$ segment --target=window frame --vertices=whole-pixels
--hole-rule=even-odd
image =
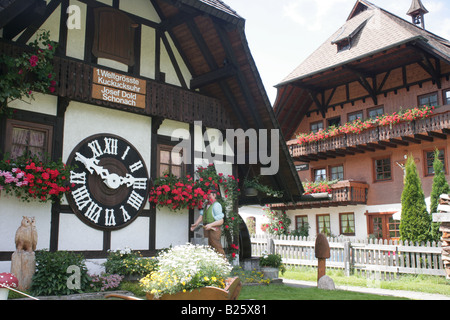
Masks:
[[[319,214],[321,215],[316,215],[316,228],[317,234],[321,234],[320,233],[327,235],[325,236],[330,236],[331,234],[331,221],[330,214]],[[320,223],[319,223],[320,218],[328,218],[328,220],[329,221],[324,221],[326,228],[326,223],[328,222],[328,233],[322,233],[320,229]]]
[[[328,176],[327,173],[327,168],[325,167],[319,167],[315,168],[312,168],[312,181],[315,182],[320,182],[316,180],[316,171],[320,170],[324,170],[325,171],[324,178],[325,179],[319,181],[326,181]]]
[[[345,180],[345,173],[344,164],[340,164],[336,165],[330,165],[328,168],[328,177],[330,181],[336,180],[343,181]],[[333,179],[332,174],[333,167],[334,168],[340,168],[338,167],[342,167],[342,179]]]
[[[296,216],[295,217],[295,230],[298,231],[299,229],[299,221],[301,221],[300,225],[303,226],[307,223],[309,224],[308,217],[308,215],[298,215]],[[306,217],[306,221],[304,220]]]
[[[443,105],[450,105],[450,87],[449,89],[443,90]],[[448,98],[447,96],[448,93]]]
[[[417,102],[419,107],[428,106],[435,106],[439,104],[439,95],[437,91],[435,92],[431,92],[427,94],[417,96]],[[420,101],[421,99],[430,97],[432,96],[436,96],[436,103],[435,105],[431,104],[431,105],[421,103]]]
[[[378,113],[377,116],[374,117],[370,116],[370,113],[373,111],[382,109],[380,110],[382,110],[381,114],[382,116],[385,112],[384,106],[377,106],[367,109],[367,118],[370,119],[374,119],[378,116],[380,115]]]
[[[45,148],[42,154],[51,156],[52,152],[53,142],[53,126],[49,125],[20,120],[12,119],[6,119],[5,146],[5,153],[11,154],[12,150],[13,142],[12,144],[13,138],[13,129],[17,128],[34,131],[45,132],[45,140],[46,140],[44,144]],[[26,146],[27,150],[28,150],[29,146]]]
[[[391,155],[387,156],[374,158],[372,159],[373,169],[373,182],[382,182],[393,181],[393,172],[392,159]],[[383,160],[387,160],[385,159],[389,159],[390,173],[390,178],[378,179],[377,174],[377,161]]]
[[[364,111],[362,110],[358,110],[360,111],[357,111],[350,113],[347,114],[347,121],[348,123],[356,121],[358,119],[359,119],[357,116],[355,120],[350,120],[350,117],[356,115],[361,114],[361,118],[360,118],[362,122],[364,119]]]
[[[428,165],[428,155],[429,153],[434,154],[435,150],[436,149],[425,149],[427,150],[423,150],[424,164],[424,176],[427,177],[432,177],[436,174],[433,172],[434,173],[429,173],[428,169],[430,168]],[[440,151],[443,151],[443,160],[444,170],[445,174],[447,174],[447,170],[446,155],[447,154],[445,146],[440,148],[436,148]],[[434,172],[434,167],[433,170]]]
[[[323,121],[317,121],[315,122],[310,123],[310,132],[312,132],[316,133],[325,130]],[[314,124],[315,125],[318,125],[319,124],[323,127],[316,130],[313,129]]]
[[[169,167],[169,173],[173,175],[172,167],[174,166],[172,162],[172,152],[175,147],[176,146],[164,143],[158,143],[157,146],[157,159],[156,164],[157,168],[156,173],[158,178],[160,178],[164,177],[162,172],[161,171],[161,151],[166,151],[170,152],[170,160]],[[175,165],[176,167],[180,167],[181,169],[180,177],[184,177],[186,174],[186,163],[185,165],[183,161],[181,165]],[[182,153],[180,157],[183,157]]]
[[[343,213],[339,213],[339,227],[340,233],[341,235],[350,236],[355,236],[356,230],[355,212],[345,212]],[[348,215],[346,216],[352,215],[353,217],[353,232],[349,233],[343,232],[342,217]],[[348,220],[347,221],[348,223]]]

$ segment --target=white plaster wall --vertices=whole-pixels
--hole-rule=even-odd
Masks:
[[[167,248],[173,246],[183,245],[189,242],[189,211],[185,210],[178,212],[173,212],[166,208],[157,209],[156,218],[156,249],[160,249]]]
[[[63,251],[99,251],[103,250],[103,232],[97,230],[90,227],[84,223],[74,214],[61,214],[60,219],[59,229],[58,250]]]
[[[150,233],[149,226],[149,222],[150,218],[146,217],[139,217],[131,224],[123,229],[112,232],[111,237],[111,249],[113,250],[122,249],[126,247],[132,248],[134,250],[148,250],[149,244]]]
[[[57,116],[57,97],[50,95],[35,92],[34,95],[34,100],[32,99],[17,100],[9,103],[8,106],[13,109],[23,110],[25,111],[36,112],[48,115]]]
[[[266,234],[261,229],[261,225],[269,222],[268,218],[265,216],[264,207],[258,206],[247,206],[239,208],[239,213],[244,222],[246,223],[246,219],[249,217],[254,217],[256,221],[256,226],[255,230],[257,235],[261,235]]]
[[[36,217],[36,226],[38,234],[37,250],[49,248],[50,244],[50,232],[51,210],[51,203],[44,204],[34,201],[28,203],[22,201],[11,195],[5,195],[4,190],[0,196],[0,251],[15,251],[15,234],[18,228],[20,227],[23,216]]]
[[[81,29],[68,29],[68,33],[67,44],[66,52],[67,56],[82,60],[84,59],[85,49],[85,41],[84,43],[85,38],[86,28],[85,29],[86,23],[86,17],[87,5],[79,1],[75,0],[70,0],[70,5],[77,5],[80,9],[80,23]]]

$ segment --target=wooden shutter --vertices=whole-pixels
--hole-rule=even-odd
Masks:
[[[136,24],[124,13],[115,9],[102,7],[94,9],[95,23],[95,31],[93,49],[93,54],[98,58],[105,58],[117,61],[132,67],[135,63],[135,47],[134,49],[135,28]]]

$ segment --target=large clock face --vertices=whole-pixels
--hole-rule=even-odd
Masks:
[[[117,136],[101,134],[86,139],[75,148],[69,158],[68,163],[72,168],[70,180],[72,187],[72,192],[67,196],[70,206],[82,221],[95,228],[106,230],[120,229],[132,223],[138,216],[145,206],[148,197],[149,179],[147,169],[144,161],[137,150],[127,141]]]

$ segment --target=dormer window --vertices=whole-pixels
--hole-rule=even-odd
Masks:
[[[337,47],[337,53],[342,52],[351,49],[353,40],[363,29],[371,17],[370,17],[365,20],[359,23],[354,21],[349,22],[343,27],[339,31],[336,38],[332,42],[333,45],[334,43]]]
[[[336,43],[338,52],[343,52],[341,51],[349,50],[351,47],[351,40],[352,39],[348,38]]]

